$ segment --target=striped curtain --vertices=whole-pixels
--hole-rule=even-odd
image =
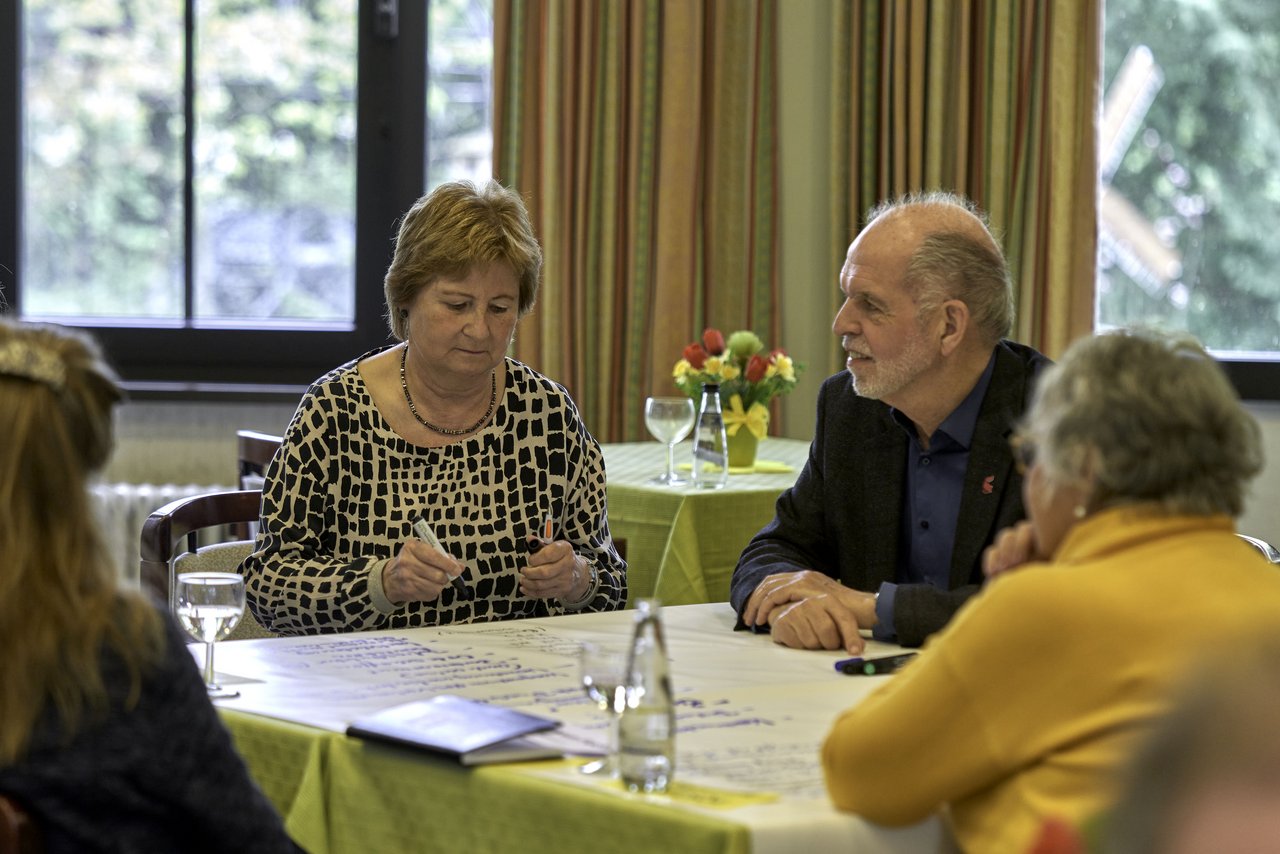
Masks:
[[[1054,356],[1092,328],[1097,219],[1095,117],[1100,76],[1101,0],[855,0],[832,4],[834,42],[833,159],[842,193],[833,194],[831,247],[832,281],[867,208],[908,191],[942,189],[965,194],[988,212],[993,230],[1002,242],[1014,277],[1018,306],[1014,337]]]
[[[750,327],[771,347],[778,338],[776,187],[776,0],[495,0],[495,178],[525,196],[544,250],[545,266],[538,307],[519,324],[514,355],[569,388],[594,435],[603,442],[647,439],[642,412],[645,396],[678,394],[670,373],[684,346],[710,325],[729,331]]]

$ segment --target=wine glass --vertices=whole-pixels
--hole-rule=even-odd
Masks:
[[[689,482],[686,478],[678,476],[675,471],[674,456],[675,445],[687,436],[693,427],[695,419],[695,409],[692,399],[685,397],[647,397],[645,405],[645,424],[650,433],[659,441],[667,444],[667,465],[665,473],[651,478],[649,482],[671,486],[683,485]]]
[[[618,720],[626,705],[626,671],[630,651],[628,645],[617,643],[582,642],[579,651],[579,665],[581,681],[587,694],[601,710],[610,714],[608,743],[605,758],[584,764],[579,770],[583,773],[613,776],[617,773],[615,759],[618,741]]]
[[[215,642],[227,638],[242,618],[245,606],[245,591],[243,577],[237,573],[215,572],[191,572],[178,575],[175,593],[175,610],[181,624],[191,637],[205,644],[204,682],[210,698],[226,698],[240,696],[238,691],[220,686],[214,680],[213,652]]]

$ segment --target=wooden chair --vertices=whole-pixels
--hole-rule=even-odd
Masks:
[[[238,540],[199,547],[196,534],[206,528],[257,521],[259,517],[261,490],[234,490],[207,493],[176,500],[153,512],[144,523],[140,543],[140,576],[143,587],[151,591],[162,601],[172,605],[173,582],[179,572],[206,571],[235,572],[244,558],[251,553],[254,544],[249,540]],[[272,636],[247,612],[229,639]]]
[[[243,490],[262,489],[264,482],[265,472],[282,441],[282,437],[250,430],[237,430],[238,478],[239,488]],[[256,535],[256,518],[246,523],[237,523],[231,526],[231,535],[238,539],[253,540]]]
[[[39,854],[45,850],[40,830],[30,815],[17,801],[6,795],[0,794],[0,854]]]
[[[239,464],[238,475],[241,489],[261,488],[261,479],[282,441],[282,437],[250,430],[237,430],[238,460]]]

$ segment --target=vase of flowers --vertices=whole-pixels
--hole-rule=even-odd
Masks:
[[[698,402],[705,382],[718,384],[729,446],[729,464],[731,468],[754,466],[758,441],[766,436],[770,417],[768,403],[773,397],[790,392],[797,384],[797,376],[803,365],[796,364],[781,348],[766,352],[763,342],[755,333],[745,330],[734,332],[727,340],[719,330],[707,327],[700,340],[685,347],[673,370],[675,384],[685,394]]]

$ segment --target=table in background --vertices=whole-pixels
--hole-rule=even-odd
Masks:
[[[753,535],[774,517],[775,502],[780,493],[794,483],[807,457],[809,442],[768,437],[759,444],[758,461],[784,464],[785,473],[731,473],[727,487],[713,491],[691,487],[673,488],[647,482],[666,468],[666,447],[656,442],[603,445],[608,485],[608,515],[612,536],[627,540],[629,602],[655,595],[665,604],[692,604],[728,600],[730,578],[741,552]],[[690,462],[691,443],[685,442],[676,447],[677,465]]]
[[[217,703],[253,775],[284,816],[290,832],[312,854],[376,851],[385,854],[422,851],[635,852],[669,851],[684,854],[777,854],[790,851],[923,852],[946,850],[941,822],[934,818],[904,829],[880,828],[831,807],[822,782],[818,749],[835,716],[889,677],[842,677],[831,666],[841,653],[785,649],[763,635],[731,631],[735,616],[726,603],[663,608],[677,704],[676,781],[669,795],[630,794],[619,783],[578,774],[579,759],[468,768],[418,750],[362,741],[341,734],[347,722],[378,709],[440,693],[458,694],[557,718],[569,732],[600,738],[606,722],[580,688],[575,655],[579,642],[629,636],[634,614],[623,611],[439,628],[220,643],[217,658],[220,681],[238,686],[242,697]],[[870,642],[869,653],[888,653],[898,648]]]

